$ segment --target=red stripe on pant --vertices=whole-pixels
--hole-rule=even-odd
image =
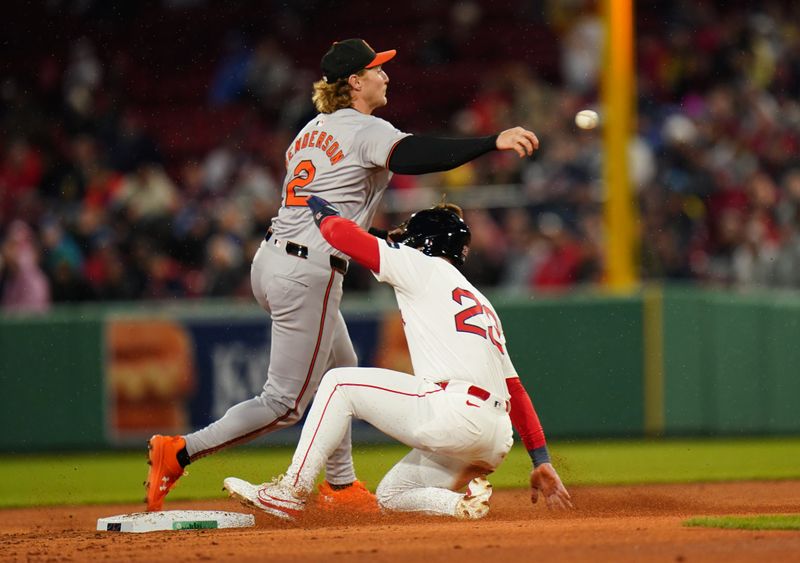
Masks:
[[[406,396],[422,398],[432,394],[444,391],[444,389],[439,389],[421,394],[404,392],[368,384],[346,383],[338,383],[333,389],[327,399],[318,423],[315,430],[296,475],[292,486],[297,486],[298,480],[320,428],[330,402],[333,396],[339,387],[362,387],[385,391]]]

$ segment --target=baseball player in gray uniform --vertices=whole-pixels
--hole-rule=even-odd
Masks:
[[[549,506],[570,507],[570,497],[549,459],[542,429],[532,404],[509,357],[502,326],[489,301],[453,266],[464,263],[471,235],[456,206],[442,206],[417,212],[408,222],[404,234],[393,237],[404,243],[381,241],[363,231],[357,224],[339,216],[339,211],[321,198],[312,197],[309,203],[323,236],[334,246],[374,272],[376,278],[393,286],[402,315],[415,376],[377,368],[338,368],[324,375],[287,474],[265,484],[255,485],[234,477],[225,479],[224,488],[243,503],[284,519],[293,519],[304,509],[305,501],[324,462],[344,436],[353,416],[365,420],[413,449],[384,478],[377,489],[378,501],[383,509],[475,519],[487,515],[492,487],[484,477],[502,463],[512,444],[512,425],[518,429],[535,465],[530,477],[533,503],[541,491]],[[466,494],[457,492],[468,483]]]
[[[364,40],[350,39],[334,43],[321,60],[323,79],[314,84],[313,100],[320,113],[300,131],[285,153],[287,173],[283,187],[283,203],[252,263],[251,282],[256,301],[272,316],[270,364],[262,394],[231,407],[221,419],[200,430],[184,436],[153,436],[148,444],[147,510],[161,510],[165,497],[190,463],[220,450],[296,423],[302,416],[316,390],[323,374],[331,368],[357,366],[357,359],[339,308],[348,260],[344,253],[331,246],[308,219],[308,197],[317,194],[333,202],[344,216],[364,228],[369,227],[392,173],[419,174],[452,169],[492,150],[514,150],[523,158],[538,149],[538,140],[533,133],[519,126],[488,137],[459,139],[418,136],[399,131],[388,122],[372,115],[373,111],[387,104],[386,92],[389,78],[381,66],[395,56],[395,50],[375,52]],[[321,505],[377,511],[376,499],[354,475],[349,430],[326,463],[326,481],[320,486]]]

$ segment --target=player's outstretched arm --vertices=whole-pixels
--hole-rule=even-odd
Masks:
[[[568,493],[551,463],[543,429],[530,397],[517,376],[506,378],[506,383],[511,399],[511,406],[510,417],[513,426],[520,436],[532,460],[534,467],[530,475],[531,497],[531,502],[536,504],[540,491],[544,497],[548,508],[571,508],[572,504]]]
[[[393,172],[403,174],[423,174],[453,169],[493,150],[515,150],[521,158],[530,155],[539,147],[539,141],[534,133],[521,127],[515,127],[492,136],[469,138],[448,138],[411,135],[404,138],[397,143],[387,161],[387,168]]]
[[[353,260],[375,272],[380,272],[380,256],[378,246],[378,239],[364,231],[354,222],[341,216],[337,208],[324,199],[317,196],[310,196],[306,202],[321,233],[330,245],[350,256]]]

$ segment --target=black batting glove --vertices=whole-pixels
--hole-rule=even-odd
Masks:
[[[341,214],[338,209],[326,200],[317,196],[310,196],[307,200],[308,207],[312,212],[315,223],[319,228],[324,218],[331,216],[340,216]]]

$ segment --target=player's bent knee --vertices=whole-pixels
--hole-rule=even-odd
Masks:
[[[378,486],[376,490],[376,499],[379,507],[386,509],[392,509],[393,502],[392,501],[399,491],[394,487],[383,480]]]
[[[391,479],[385,477],[379,484],[376,490],[376,499],[379,507],[389,510],[394,510],[398,508],[398,499],[401,494],[409,490],[408,487],[403,487],[397,482]]]
[[[330,381],[339,381],[353,368],[342,367],[338,367],[329,370],[323,377],[323,381],[327,380]]]
[[[280,428],[293,425],[301,419],[304,413],[304,409],[296,409],[291,405],[276,398],[272,392],[264,391],[256,398],[264,409],[265,415],[273,420],[277,417],[281,420]]]

